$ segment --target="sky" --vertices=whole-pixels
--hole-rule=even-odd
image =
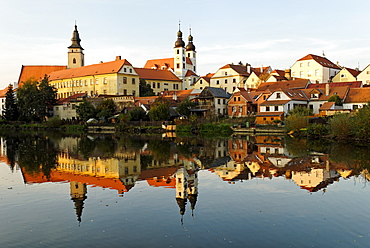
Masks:
[[[370,22],[369,14],[370,0],[360,0],[347,1],[339,0],[266,0],[262,1],[236,0],[229,1],[209,0],[189,0],[185,1],[173,0],[73,0],[15,0],[9,1],[1,0],[0,8],[0,89],[5,88],[9,84],[18,81],[22,65],[66,65],[68,48],[71,44],[72,33],[76,21],[85,55],[85,65],[111,61],[118,55],[127,60],[135,67],[144,67],[146,60],[173,57],[173,49],[180,21],[183,38],[186,44],[190,26],[197,53],[197,73],[201,76],[215,72],[221,67],[230,63],[248,63],[255,67],[270,66],[274,69],[288,69],[299,59],[308,54],[325,55],[331,61],[347,67],[364,69],[370,62],[370,33],[368,29]]]

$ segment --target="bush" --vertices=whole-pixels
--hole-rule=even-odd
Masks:
[[[55,116],[50,118],[49,118],[47,122],[46,123],[47,126],[53,128],[58,128],[62,126],[63,124],[63,122],[59,117]]]
[[[341,138],[346,137],[351,135],[351,131],[350,118],[348,114],[336,114],[338,115],[334,115],[329,121],[329,128],[331,132],[331,134],[335,136],[335,137],[339,137]]]
[[[320,123],[312,123],[314,124],[310,124],[307,128],[307,134],[314,136],[320,136],[327,135],[329,133],[328,126],[324,124]]]
[[[303,128],[307,127],[309,122],[308,117],[309,116],[304,116],[299,114],[295,114],[287,117],[285,123],[285,127],[286,131],[294,131],[296,132]]]

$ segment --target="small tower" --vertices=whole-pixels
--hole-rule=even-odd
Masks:
[[[186,56],[191,60],[193,68],[189,68],[195,73],[196,73],[196,54],[195,47],[193,43],[193,36],[191,34],[191,29],[190,27],[189,33],[190,33],[188,37],[188,43],[186,47]]]
[[[180,23],[179,26],[179,30],[177,33],[177,41],[175,42],[174,51],[174,71],[177,76],[182,80],[185,75],[187,70],[186,69],[185,47],[185,44],[183,40],[182,39],[182,33],[180,29]]]
[[[75,25],[75,27],[71,41],[73,41],[72,42],[71,46],[68,47],[69,51],[68,52],[68,69],[73,68],[81,67],[84,66],[84,58],[83,49],[80,44],[81,39],[79,38],[79,34],[77,29],[77,25]]]

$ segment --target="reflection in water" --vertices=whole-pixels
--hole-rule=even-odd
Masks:
[[[345,157],[340,156],[343,147],[329,146],[320,143],[274,136],[234,137],[227,139],[214,140],[197,138],[176,138],[164,141],[154,137],[147,137],[143,138],[134,136],[116,137],[107,136],[95,137],[72,137],[24,136],[20,134],[16,136],[4,136],[1,140],[1,150],[3,159],[13,169],[16,164],[21,168],[25,183],[70,182],[70,193],[74,206],[78,222],[82,222],[82,214],[87,196],[87,185],[104,188],[115,189],[120,197],[134,187],[137,181],[146,181],[151,187],[161,187],[175,189],[175,198],[180,211],[181,222],[188,206],[193,214],[198,197],[198,170],[208,170],[232,185],[238,181],[280,177],[292,181],[302,189],[311,193],[326,189],[330,185],[342,178],[348,178],[362,174],[369,181],[369,151],[366,147],[354,149],[348,146],[344,148]]]

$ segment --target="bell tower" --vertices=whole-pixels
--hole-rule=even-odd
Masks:
[[[186,57],[187,57],[191,60],[193,68],[190,69],[195,73],[196,73],[196,54],[195,47],[193,43],[193,36],[191,34],[191,28],[189,31],[190,33],[188,37],[188,43],[186,47]]]
[[[180,27],[180,22],[179,25],[179,30],[177,33],[177,39],[175,43],[174,50],[174,71],[177,76],[182,80],[185,75],[187,70],[186,69],[185,44],[182,38],[182,33]]]
[[[75,23],[75,27],[71,41],[72,41],[72,44],[67,48],[69,49],[68,54],[68,69],[80,67],[84,66],[84,56],[83,49],[80,44],[81,39],[79,38],[79,34],[77,29],[77,25]]]

